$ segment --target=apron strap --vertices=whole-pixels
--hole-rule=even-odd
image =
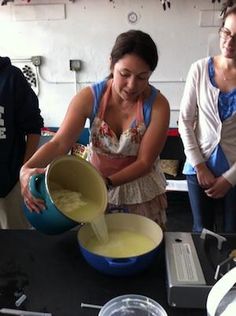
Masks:
[[[101,99],[100,104],[98,115],[98,117],[102,120],[104,120],[104,116],[107,105],[111,95],[112,89],[113,80],[112,79],[108,81],[107,84],[106,90]],[[144,122],[143,109],[143,102],[141,98],[139,98],[137,102],[136,118],[137,124],[142,123]]]

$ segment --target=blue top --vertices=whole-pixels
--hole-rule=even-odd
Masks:
[[[219,115],[222,122],[232,116],[236,111],[236,88],[228,92],[224,92],[220,91],[219,95],[218,104]],[[229,169],[229,164],[220,144],[218,144],[211,155],[206,163],[207,165],[215,175],[215,176],[219,176],[227,170]],[[208,62],[208,70],[211,83],[214,87],[218,87],[215,81],[215,71],[214,67],[213,58],[211,57]],[[193,168],[186,160],[183,170],[183,174],[187,175],[196,174],[195,168]]]
[[[101,98],[103,94],[104,90],[106,86],[107,80],[103,80],[103,81],[93,84],[92,87],[94,94],[94,101],[92,117],[90,117],[90,127],[92,124],[93,120],[95,117],[98,111],[100,103]],[[144,120],[146,127],[149,125],[151,117],[152,106],[154,101],[156,98],[158,91],[154,86],[150,86],[151,88],[151,93],[149,97],[144,101],[143,110]],[[133,124],[135,123],[134,121]]]

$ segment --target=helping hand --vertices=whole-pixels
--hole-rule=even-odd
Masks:
[[[31,193],[29,189],[29,180],[32,175],[38,174],[45,173],[45,168],[30,168],[26,166],[23,166],[20,171],[20,175],[21,193],[22,195],[25,203],[27,207],[30,211],[40,213],[44,208],[45,210],[45,204],[43,200],[38,198],[35,198]]]
[[[203,188],[207,188],[206,189],[210,187],[215,183],[216,179],[214,175],[211,171],[206,165],[205,163],[198,164],[200,165],[195,166],[195,168],[197,172],[197,177],[199,185]]]
[[[224,197],[227,192],[232,188],[232,186],[223,176],[219,176],[221,177],[216,178],[216,180],[214,184],[206,190],[205,191],[208,196],[215,199]]]

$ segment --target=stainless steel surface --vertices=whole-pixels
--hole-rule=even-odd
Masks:
[[[169,305],[176,307],[204,308],[208,292],[210,291],[210,287],[206,283],[198,256],[190,233],[178,232],[165,232],[165,251],[167,275],[167,296]]]
[[[168,302],[170,306],[186,308],[200,308],[204,309],[206,306],[207,297],[211,289],[216,282],[215,277],[216,272],[219,265],[222,266],[220,277],[222,277],[236,262],[231,258],[231,265],[228,267],[229,260],[227,259],[232,255],[232,250],[235,246],[236,234],[231,234],[220,236],[220,248],[219,245],[219,235],[209,234],[203,238],[201,234],[193,234],[186,232],[165,232],[165,252],[167,276],[167,294]],[[223,265],[224,261],[228,264]]]

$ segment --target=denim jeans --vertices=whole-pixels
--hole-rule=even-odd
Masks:
[[[196,175],[187,175],[186,177],[188,185],[189,197],[192,211],[193,219],[193,232],[201,232],[203,228],[209,229],[214,232],[216,223],[216,217],[218,213],[223,214],[223,221],[221,226],[223,227],[220,232],[231,233],[236,233],[236,187],[229,190],[225,197],[218,199],[214,199],[207,196],[203,189],[199,186],[198,181]]]

